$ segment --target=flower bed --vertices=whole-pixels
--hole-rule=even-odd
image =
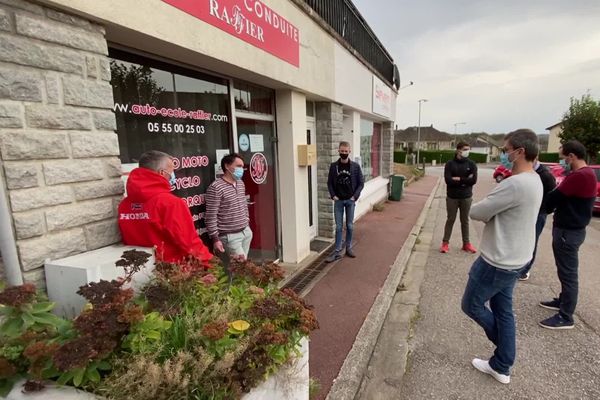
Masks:
[[[31,284],[8,288],[0,294],[1,311],[4,316],[0,329],[0,395],[5,396],[19,379],[28,379],[23,387],[24,392],[42,390],[44,381],[50,379],[61,385],[73,386],[109,399],[235,399],[240,398],[299,355],[300,342],[318,325],[312,309],[290,289],[279,290],[276,285],[283,275],[280,267],[271,263],[258,266],[249,261],[233,261],[231,279],[219,265],[203,265],[192,259],[178,264],[157,262],[152,280],[136,295],[126,285],[147,260],[150,254],[134,250],[125,252],[116,264],[126,271],[122,280],[102,281],[82,286],[78,292],[90,302],[85,310],[73,321],[60,319],[51,313],[53,304],[44,301]]]

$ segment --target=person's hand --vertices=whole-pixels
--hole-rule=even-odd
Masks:
[[[214,246],[213,246],[215,251],[220,253],[224,253],[225,251],[223,243],[219,240],[215,242],[214,241]]]
[[[339,197],[335,196],[333,196],[333,200],[337,200],[335,201],[339,200]]]
[[[351,201],[355,202],[356,201],[353,195],[350,199]]]
[[[459,181],[462,179],[459,177],[452,177],[452,180],[455,181]]]

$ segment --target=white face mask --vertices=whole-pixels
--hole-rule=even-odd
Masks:
[[[465,158],[468,158],[470,153],[470,150],[464,150],[462,151],[461,152],[461,156]]]

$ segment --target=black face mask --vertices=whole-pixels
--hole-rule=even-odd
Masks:
[[[340,158],[344,160],[346,160],[348,158],[349,154],[347,154],[339,153]]]

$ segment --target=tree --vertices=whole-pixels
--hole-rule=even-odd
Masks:
[[[570,140],[578,140],[587,148],[588,156],[594,162],[600,149],[600,102],[593,99],[589,94],[585,94],[579,99],[571,98],[569,110],[564,115],[562,121],[562,131],[559,135],[562,142]]]

